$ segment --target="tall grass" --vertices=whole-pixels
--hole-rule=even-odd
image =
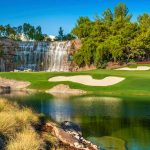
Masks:
[[[15,139],[10,140],[6,149],[9,150],[43,150],[43,145],[44,145],[42,140],[40,138],[38,134],[34,131],[32,127],[27,127],[23,129],[22,132],[21,132],[17,134]]]
[[[1,112],[0,115],[0,134],[6,137],[8,137],[13,136],[17,129],[18,126],[19,128],[19,124],[17,124],[17,121],[15,119],[14,115],[9,112]]]
[[[18,110],[18,107],[16,103],[10,104],[12,103],[9,103],[6,99],[0,98],[0,112],[4,111],[8,112],[9,111],[14,111]]]
[[[6,150],[42,150],[44,146],[43,142],[37,132],[34,130],[33,125],[36,125],[39,121],[38,115],[32,112],[33,111],[27,108],[21,108],[16,104],[11,103],[4,99],[0,99],[0,150],[3,149],[4,149],[4,143],[6,148]]]

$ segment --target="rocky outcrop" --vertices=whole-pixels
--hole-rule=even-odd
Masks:
[[[81,136],[82,136],[81,128],[76,124],[72,122],[66,121],[65,121],[61,123],[61,127],[64,131],[74,134]]]
[[[68,86],[70,85],[58,84],[60,85],[55,86],[51,89],[46,91],[48,93],[52,93],[50,94],[57,93],[61,93],[65,94],[65,93],[69,94],[76,95],[86,94],[86,91],[81,90],[77,89],[72,89]]]
[[[1,51],[0,58],[0,72],[9,71],[13,71],[13,70],[15,67],[14,58],[15,54],[15,50],[18,46],[18,45],[15,41],[8,39],[0,39],[0,53]]]
[[[74,72],[72,71],[77,71],[79,68],[75,62],[73,60],[73,55],[74,55],[76,51],[80,49],[82,45],[81,40],[76,39],[78,40],[73,40],[71,41],[71,45],[68,50],[68,54],[69,60],[68,58],[69,67],[69,71]]]
[[[0,86],[0,94],[3,93],[10,93],[11,89],[10,86]]]
[[[9,79],[3,78],[0,77],[0,86],[3,87],[10,87],[11,90],[16,90],[23,89],[29,86],[30,84],[30,82],[22,81],[13,80]]]
[[[80,134],[77,133],[79,132],[74,132],[66,131],[63,129],[52,123],[48,123],[44,126],[43,131],[49,132],[63,143],[64,146],[67,147],[67,150],[98,150],[98,147],[90,142],[90,141],[85,140]]]
[[[78,71],[83,71],[96,69],[96,67],[94,66],[87,66],[79,68],[75,62],[73,60],[73,56],[77,50],[78,51],[81,47],[82,45],[81,40],[78,39],[70,41],[58,42],[50,42],[52,43],[46,42],[19,42],[8,39],[0,39],[0,72],[4,72],[13,71],[18,72],[19,70],[24,71],[64,71],[66,72],[71,71],[69,72]]]

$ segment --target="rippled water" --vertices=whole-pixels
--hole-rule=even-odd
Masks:
[[[89,95],[76,97],[72,97],[65,95],[55,95],[55,97],[47,94],[38,93],[34,95],[21,94],[17,94],[13,95],[14,94],[7,95],[7,99],[18,101],[20,104],[31,107],[38,112],[43,113],[48,116],[52,119],[58,122],[66,121],[71,121],[76,123],[81,126],[84,137],[85,137],[101,147],[102,149],[107,150],[150,150],[150,97],[117,97],[97,96]]]

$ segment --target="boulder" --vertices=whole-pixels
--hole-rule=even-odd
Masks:
[[[11,87],[9,86],[0,86],[0,92],[5,93],[10,93],[11,89]]]
[[[69,85],[60,84],[55,86],[51,89],[46,91],[48,93],[53,93],[51,94],[56,93],[62,93],[75,95],[86,94],[86,91],[81,90],[77,89],[71,89],[69,86]]]
[[[83,137],[82,138],[80,133],[79,135],[78,132],[71,132],[69,131],[73,129],[75,131],[75,130],[78,131],[78,128],[80,132],[80,130],[81,129],[74,124],[75,123],[65,122],[66,123],[62,123],[61,126],[64,126],[62,127],[68,130],[66,131],[63,129],[57,126],[56,124],[52,123],[48,123],[44,126],[43,131],[45,132],[49,132],[54,136],[61,141],[61,143],[66,146],[68,150],[98,150],[98,147],[90,142],[90,141],[85,140]],[[68,127],[69,129],[69,130],[67,129]],[[73,134],[76,133],[75,135]],[[79,136],[80,138],[78,138]]]
[[[73,134],[82,136],[82,134],[80,126],[79,126],[76,124],[72,122],[66,121],[65,121],[61,123],[61,128],[65,131]]]

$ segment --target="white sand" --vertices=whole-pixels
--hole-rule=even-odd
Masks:
[[[93,79],[91,76],[87,75],[79,75],[75,76],[71,76],[67,77],[63,76],[54,77],[49,79],[50,82],[54,82],[69,81],[74,82],[90,86],[109,86],[114,85],[124,80],[125,78],[120,77],[116,77],[110,76],[103,79],[97,80],[99,79]]]
[[[144,70],[142,71],[146,70],[150,70],[150,67],[146,66],[139,66],[136,68],[131,68],[127,67],[116,69],[114,70],[125,70],[129,71],[142,70],[140,71]]]

